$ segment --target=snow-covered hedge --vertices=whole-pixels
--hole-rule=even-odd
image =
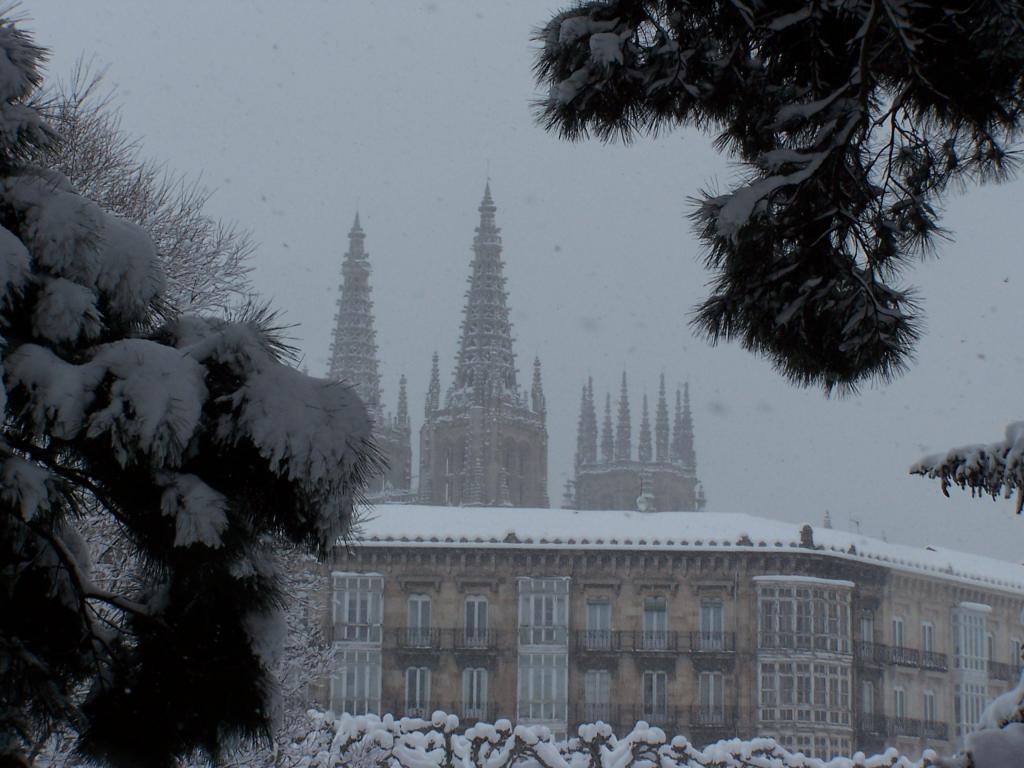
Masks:
[[[895,748],[871,757],[858,752],[851,757],[838,757],[825,761],[790,752],[768,738],[723,740],[699,750],[683,736],[669,737],[663,730],[640,721],[630,733],[618,738],[605,723],[580,726],[576,737],[558,742],[544,726],[514,726],[506,719],[492,724],[477,724],[460,734],[458,717],[435,711],[431,719],[344,715],[337,719],[311,711],[312,726],[305,738],[289,746],[279,763],[292,768],[544,768],[883,768],[1007,768],[1021,766],[1024,754],[1024,723],[1015,722],[979,731],[969,739],[969,754],[944,758],[927,749],[917,761],[898,754]]]

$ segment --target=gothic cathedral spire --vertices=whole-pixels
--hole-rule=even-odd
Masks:
[[[512,334],[503,267],[500,231],[495,222],[496,211],[488,181],[479,209],[480,219],[473,242],[473,256],[455,371],[455,391],[460,392],[472,391],[475,402],[482,402],[490,396],[518,392]]]
[[[652,439],[648,407],[648,402],[647,395],[644,393],[642,401],[642,415],[638,438],[638,460],[642,463],[649,463],[652,459]]]
[[[631,424],[626,372],[622,373],[622,379],[618,409],[615,443],[615,459],[627,461],[631,460]]]
[[[656,408],[655,427],[655,461],[660,462],[667,462],[669,458],[669,418],[666,398],[665,379],[664,373],[661,373],[659,381],[659,394]]]
[[[611,406],[611,398],[610,393],[607,393],[605,402],[604,419],[602,426],[601,441],[602,462],[609,463],[613,461],[615,456],[615,443],[614,434],[612,429]]]
[[[378,415],[381,408],[380,376],[369,279],[371,268],[364,246],[365,235],[357,213],[349,235],[349,248],[344,257],[340,290],[328,377],[351,384],[371,412]]]

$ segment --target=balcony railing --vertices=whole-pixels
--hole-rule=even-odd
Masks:
[[[860,713],[860,731],[869,734],[887,737],[902,736],[943,740],[948,739],[948,725],[943,722],[930,721],[913,718],[889,716],[871,713]]]
[[[931,721],[922,721],[922,735],[924,738],[944,740],[948,740],[948,728],[947,723],[943,722]]]
[[[608,702],[601,703],[584,703],[573,708],[573,719],[578,723],[595,723],[599,721],[615,726],[619,725],[621,710],[621,706]]]
[[[694,727],[734,729],[738,720],[738,710],[735,706],[715,705],[695,705],[690,708],[689,719],[689,726]]]
[[[1004,681],[1015,681],[1019,676],[1020,670],[1018,666],[992,661],[988,661],[988,675],[989,679]]]
[[[622,632],[617,630],[605,629],[576,630],[575,637],[575,644],[578,651],[588,652],[617,651],[622,650]]]
[[[918,650],[901,646],[894,646],[890,648],[890,660],[892,664],[900,666],[913,667],[920,667],[920,654]]]
[[[705,632],[691,632],[689,636],[691,650],[695,652],[735,652],[735,634],[732,632]]]
[[[921,651],[921,666],[923,669],[939,671],[948,671],[948,663],[946,654],[929,651]]]
[[[464,727],[468,727],[478,722],[482,722],[493,723],[497,718],[497,710],[496,706],[493,702],[479,703],[458,702],[453,704],[445,711],[455,713],[460,717],[460,725]]]
[[[441,638],[442,634],[440,629],[425,627],[405,627],[395,630],[395,642],[397,647],[405,649],[424,649],[439,650],[441,646]]]
[[[631,726],[642,720],[653,726],[661,728],[667,732],[674,732],[682,727],[683,723],[682,712],[678,707],[657,707],[642,706],[633,708],[631,720],[627,725]]]
[[[662,651],[666,652],[679,650],[678,637],[678,632],[665,630],[640,630],[632,632],[632,646],[634,651]]]
[[[890,726],[889,735],[896,736],[904,736],[919,737],[922,732],[922,722],[917,719],[905,717],[889,717]]]
[[[494,650],[498,644],[498,633],[494,630],[489,630],[474,628],[458,628],[451,630],[453,647],[458,650]]]
[[[856,642],[856,656],[859,661],[880,664],[889,663],[889,647],[883,644],[862,640]]]

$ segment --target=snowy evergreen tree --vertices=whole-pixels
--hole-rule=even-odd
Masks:
[[[174,315],[168,308],[159,256],[146,231],[80,195],[59,171],[31,164],[56,138],[32,102],[45,53],[8,18],[0,21],[0,321],[5,419],[0,445],[0,764],[28,766],[31,755],[56,727],[72,727],[82,756],[113,765],[175,766],[178,757],[196,753],[215,758],[241,738],[268,738],[278,690],[272,672],[285,626],[279,610],[284,598],[272,555],[277,541],[286,540],[320,557],[351,528],[360,491],[379,464],[364,406],[348,388],[305,376],[287,364],[288,350],[275,336],[268,313],[249,310],[230,320]],[[99,510],[139,563],[132,580],[112,583],[91,569],[88,546],[75,529],[84,516]]]
[[[745,179],[727,194],[705,192],[692,214],[714,276],[710,294],[693,321],[712,341],[737,339],[748,349],[767,357],[794,382],[847,391],[872,378],[888,379],[904,369],[918,337],[919,319],[912,292],[900,284],[901,269],[915,256],[935,246],[941,202],[950,185],[1003,179],[1012,171],[1021,128],[1024,60],[1024,4],[1015,0],[865,0],[812,2],[808,0],[585,0],[551,17],[539,32],[538,81],[550,89],[540,105],[540,120],[566,138],[629,139],[689,125],[717,133],[717,142],[746,168]]]
[[[248,259],[255,247],[247,232],[212,218],[203,211],[211,195],[208,190],[168,171],[163,165],[141,157],[140,143],[123,129],[113,92],[104,90],[103,76],[79,62],[68,81],[50,84],[41,99],[41,111],[56,133],[56,139],[43,147],[34,162],[64,174],[77,191],[108,210],[142,226],[153,240],[167,282],[163,298],[179,310],[196,313],[223,312],[242,304],[251,293]]]

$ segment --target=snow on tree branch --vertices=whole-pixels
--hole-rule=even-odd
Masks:
[[[753,0],[721,3],[708,0],[583,0],[552,16],[537,34],[536,79],[548,92],[537,104],[539,122],[567,139],[628,140],[686,125],[717,133],[717,145],[737,159],[747,171],[740,183],[726,194],[701,193],[691,214],[714,278],[710,297],[697,310],[693,324],[712,341],[733,340],[766,357],[793,382],[847,391],[870,379],[888,380],[905,370],[919,335],[919,310],[912,291],[900,284],[900,273],[913,257],[932,248],[942,234],[938,212],[949,185],[1004,179],[1016,169],[1024,113],[1018,75],[1024,66],[1024,3],[1012,0],[913,2],[906,0],[862,0],[846,3],[810,3],[805,0]]]
[[[970,489],[972,495],[988,495],[995,499],[1001,495],[1007,499],[1017,492],[1016,511],[1020,514],[1024,501],[1024,422],[1015,422],[1007,425],[1004,440],[989,444],[971,445],[953,449],[944,454],[935,454],[924,458],[911,467],[910,473],[940,480],[943,493],[948,496],[949,487],[954,484],[964,490]]]

